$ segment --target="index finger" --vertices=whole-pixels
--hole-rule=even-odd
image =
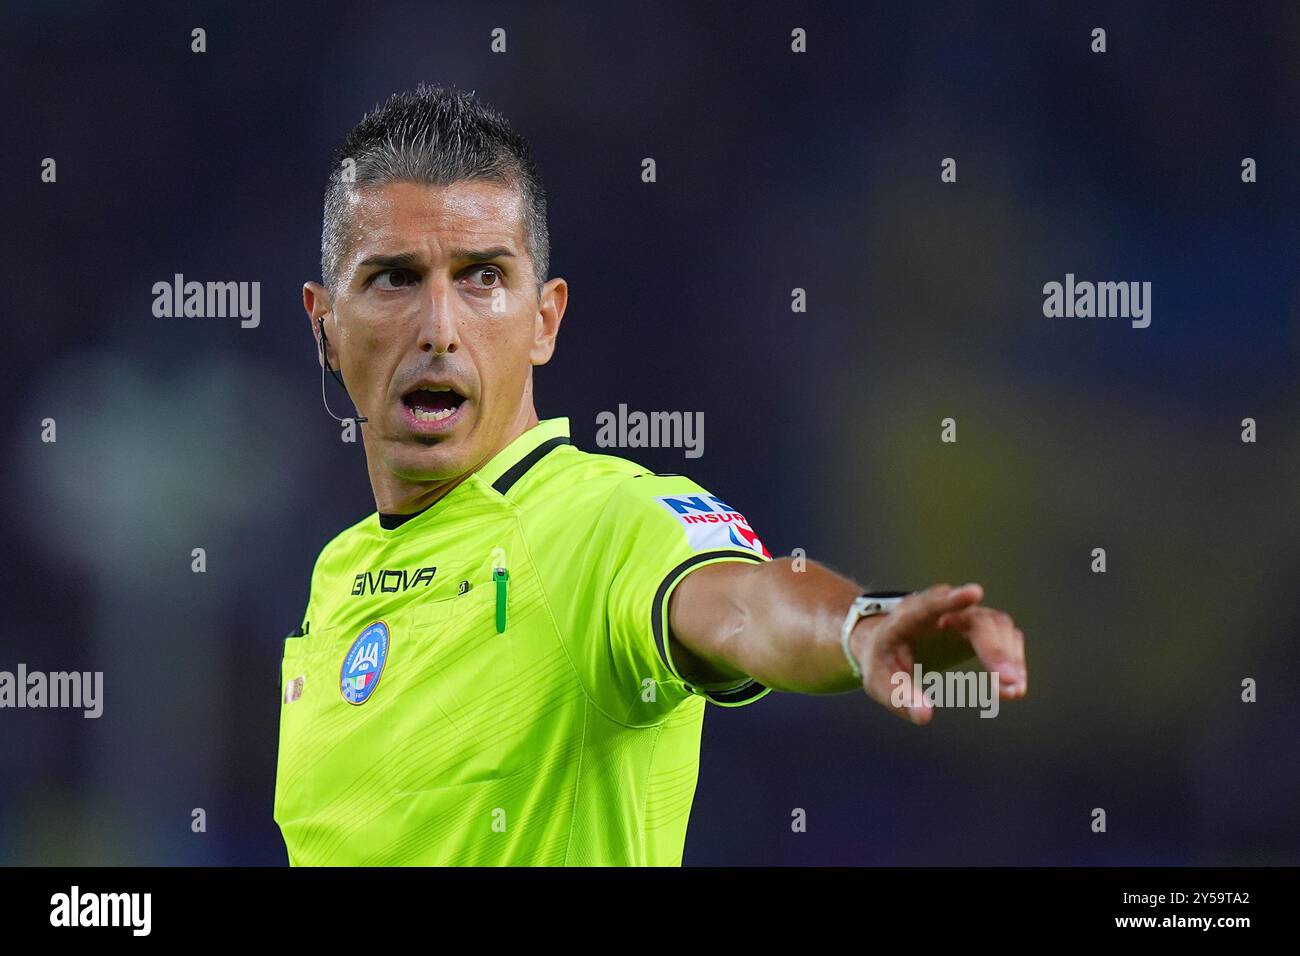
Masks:
[[[962,610],[978,603],[983,598],[983,589],[978,583],[967,583],[955,589],[946,584],[940,584],[913,595],[899,605],[894,613],[901,627],[922,628],[933,625],[943,614]]]
[[[1005,682],[1004,686],[1011,694],[1022,696],[1027,689],[1027,672],[1024,635],[1005,613],[993,609],[978,607],[951,615],[944,625],[963,634],[987,671],[997,674]]]

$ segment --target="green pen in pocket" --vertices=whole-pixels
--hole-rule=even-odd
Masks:
[[[493,571],[493,577],[496,587],[496,629],[498,633],[503,633],[506,628],[509,572],[505,567],[496,567]]]

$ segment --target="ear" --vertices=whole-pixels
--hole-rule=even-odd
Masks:
[[[338,366],[332,343],[326,342],[326,355],[322,356],[319,348],[320,334],[320,325],[331,312],[332,304],[328,290],[319,283],[309,281],[303,285],[303,304],[311,326],[312,339],[316,344],[318,359],[323,365],[327,358],[332,369]]]
[[[535,315],[535,320],[532,346],[530,350],[530,361],[533,366],[540,366],[548,363],[554,352],[556,339],[567,304],[567,282],[561,278],[554,278],[544,284]]]

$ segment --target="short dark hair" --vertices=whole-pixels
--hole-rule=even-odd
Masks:
[[[483,180],[517,188],[523,200],[526,250],[533,264],[539,296],[549,268],[549,243],[545,192],[527,141],[513,130],[502,115],[467,91],[421,83],[413,90],[396,93],[363,117],[335,152],[325,199],[321,247],[322,282],[334,292],[341,260],[352,239],[346,206],[349,193],[357,188],[403,181],[443,186],[465,181]],[[353,161],[351,182],[345,178],[345,160]]]

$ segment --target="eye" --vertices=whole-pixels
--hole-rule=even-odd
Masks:
[[[375,274],[371,281],[374,286],[385,291],[396,291],[414,284],[415,274],[406,269],[388,269]]]
[[[503,276],[501,272],[497,267],[490,265],[479,265],[471,268],[469,274],[483,274],[491,278],[484,284],[475,284],[476,288],[485,289],[490,289],[500,285],[503,280]]]

